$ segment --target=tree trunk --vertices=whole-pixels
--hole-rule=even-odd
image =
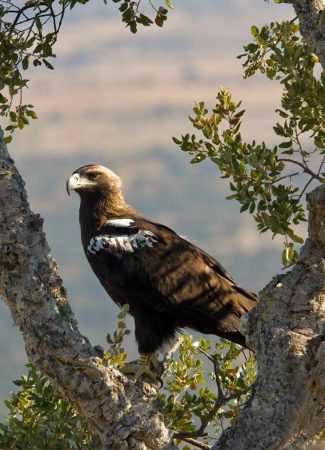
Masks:
[[[73,404],[77,409],[92,425],[101,437],[104,449],[172,450],[178,448],[172,443],[171,434],[165,427],[162,416],[154,409],[153,402],[156,398],[156,389],[148,384],[144,383],[137,386],[118,371],[104,365],[87,338],[81,335],[67,300],[57,266],[51,255],[42,227],[43,219],[30,211],[23,181],[17,171],[3,141],[3,134],[0,129],[0,294],[10,309],[14,322],[19,327],[24,339],[27,355],[41,372],[45,373],[57,387],[63,397]]]
[[[325,67],[325,0],[291,0],[287,3],[292,3],[299,20],[301,33],[304,37],[309,45],[318,56],[324,69]]]
[[[253,399],[241,413],[235,425],[224,432],[213,450],[228,450],[302,449],[307,447],[325,427],[325,260],[325,186],[321,186],[307,196],[309,211],[309,237],[302,250],[298,261],[291,271],[283,275],[276,276],[261,293],[261,300],[256,309],[252,311],[243,325],[248,344],[255,352],[258,365],[258,373]]]

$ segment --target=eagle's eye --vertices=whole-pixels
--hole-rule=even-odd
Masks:
[[[88,174],[88,178],[91,180],[94,180],[98,178],[99,174],[95,172],[90,173]]]

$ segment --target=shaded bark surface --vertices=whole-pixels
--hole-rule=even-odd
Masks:
[[[15,324],[19,327],[23,336],[28,357],[44,373],[51,379],[65,399],[72,403],[100,434],[104,449],[172,450],[176,448],[171,440],[171,434],[165,426],[161,415],[155,410],[153,403],[156,398],[156,388],[144,383],[137,386],[118,371],[104,365],[87,338],[81,335],[67,300],[57,266],[51,255],[42,227],[43,220],[29,209],[24,184],[9,155],[3,141],[3,134],[0,130],[0,295],[9,307]]]
[[[214,450],[247,449],[261,450],[270,449],[302,449],[307,447],[325,427],[325,260],[325,186],[321,186],[308,195],[309,215],[309,237],[301,252],[299,260],[290,272],[284,275],[275,277],[261,293],[261,301],[258,306],[247,318],[243,326],[250,347],[255,351],[258,364],[258,373],[253,399],[241,413],[235,425],[224,432],[220,440],[213,448]]]
[[[318,56],[324,69],[325,67],[325,0],[292,0],[287,3],[292,3],[299,20],[301,32],[309,45]]]

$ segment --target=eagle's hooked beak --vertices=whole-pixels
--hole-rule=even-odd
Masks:
[[[78,173],[74,173],[74,174],[70,176],[67,182],[66,187],[67,192],[70,197],[70,190],[76,190],[80,185],[80,176]]]

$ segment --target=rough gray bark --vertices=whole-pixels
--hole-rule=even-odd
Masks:
[[[291,0],[287,3],[292,3],[299,20],[301,32],[308,44],[318,56],[324,69],[325,67],[325,0]]]
[[[154,409],[153,402],[156,398],[156,389],[148,384],[137,386],[118,371],[104,365],[87,339],[81,335],[67,300],[57,266],[51,255],[42,227],[42,218],[30,211],[23,182],[15,167],[3,141],[3,134],[0,129],[0,294],[10,309],[15,323],[19,327],[24,339],[27,354],[30,360],[53,381],[63,396],[72,403],[100,434],[104,449],[171,450],[176,449],[171,439],[171,434],[165,427],[162,416]]]
[[[243,325],[249,346],[255,351],[258,364],[258,375],[253,399],[241,413],[235,425],[231,428],[225,431],[213,450],[228,450],[305,449],[325,427],[325,260],[325,185],[308,194],[309,218],[309,237],[301,252],[299,260],[290,272],[284,275],[275,277],[261,293],[262,300]]]

